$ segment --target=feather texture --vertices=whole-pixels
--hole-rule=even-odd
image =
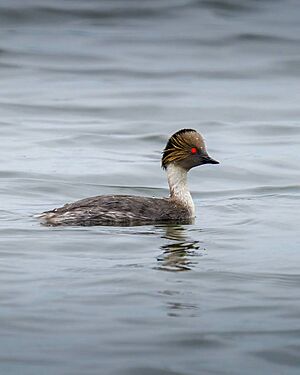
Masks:
[[[191,221],[189,210],[181,203],[171,198],[156,198],[122,195],[104,195],[84,199],[44,213],[40,215],[40,219],[44,224],[53,226],[66,225],[79,225],[83,226],[98,225],[142,225],[157,222],[163,223],[168,222],[184,222],[186,223]]]
[[[39,216],[42,222],[46,225],[56,226],[63,225],[79,225],[83,226],[100,225],[115,225],[119,226],[134,225],[141,225],[155,223],[188,223],[192,222],[195,215],[195,210],[193,201],[187,185],[187,172],[193,167],[207,163],[212,163],[217,164],[218,162],[210,158],[207,154],[202,136],[193,129],[182,129],[170,137],[163,152],[162,161],[162,167],[166,170],[170,191],[170,198],[156,198],[122,195],[109,195],[86,198],[43,213]]]

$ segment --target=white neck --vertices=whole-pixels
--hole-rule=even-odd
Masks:
[[[174,164],[169,164],[166,169],[168,182],[170,190],[170,197],[175,200],[179,201],[187,207],[190,211],[192,217],[196,216],[195,215],[195,206],[188,188],[187,179],[187,170]]]

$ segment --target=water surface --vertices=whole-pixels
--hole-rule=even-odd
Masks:
[[[0,368],[2,374],[107,374],[111,375],[298,374],[300,367],[299,237],[300,55],[300,6],[296,0],[260,1],[139,1],[13,0],[0,3],[0,135],[1,139],[0,278]],[[182,127],[195,128],[204,134],[210,155],[222,163],[218,166],[203,166],[190,172],[190,185],[196,205],[197,217],[194,225],[129,227],[51,228],[41,227],[33,215],[77,199],[98,194],[131,194],[160,197],[168,194],[166,179],[160,167],[161,151],[169,135]]]

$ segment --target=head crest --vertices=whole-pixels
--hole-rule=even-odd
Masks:
[[[181,160],[185,158],[187,154],[187,150],[189,150],[190,144],[185,137],[187,133],[197,133],[196,130],[192,129],[181,129],[172,135],[169,139],[165,148],[163,152],[162,161],[162,168],[166,169],[167,165],[169,163]]]

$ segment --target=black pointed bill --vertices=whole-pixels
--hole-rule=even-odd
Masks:
[[[204,155],[206,156],[202,156],[202,163],[205,164],[218,164],[220,163],[216,160],[212,158],[208,155]]]

